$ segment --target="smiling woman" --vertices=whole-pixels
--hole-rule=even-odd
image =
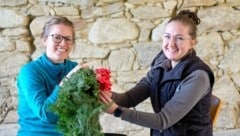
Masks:
[[[60,88],[61,88],[62,80],[65,76],[69,76],[74,73],[70,70],[76,71],[82,67],[76,63],[67,59],[72,49],[74,42],[74,27],[72,22],[65,17],[54,16],[50,18],[48,22],[46,22],[42,32],[41,38],[43,46],[45,47],[45,52],[37,59],[24,65],[21,69],[17,78],[18,96],[19,100],[18,104],[18,108],[19,122],[20,128],[16,136],[31,136],[35,135],[40,136],[52,135],[57,136],[62,136],[62,134],[56,130],[56,124],[58,120],[57,115],[52,112],[48,111],[48,106],[56,101],[57,99]]]
[[[196,33],[197,25],[201,22],[197,15],[197,14],[188,10],[183,10],[171,18],[166,25],[165,31],[163,36],[162,49],[154,59],[151,64],[151,68],[145,77],[142,78],[134,87],[122,94],[112,92],[112,95],[106,92],[101,92],[100,98],[103,103],[107,105],[112,104],[104,111],[129,122],[146,127],[151,128],[150,135],[153,136],[183,136],[187,135],[194,136],[213,136],[212,127],[209,108],[210,110],[212,88],[214,83],[214,75],[210,67],[201,60],[196,54],[194,47],[196,43]],[[138,111],[130,109],[130,107],[134,107],[150,97],[154,113]]]

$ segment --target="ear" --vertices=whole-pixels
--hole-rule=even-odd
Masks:
[[[41,38],[42,46],[43,44],[44,48],[46,48],[46,44],[47,38]]]
[[[197,43],[197,40],[193,39],[192,41],[191,39],[191,43],[192,47],[195,47]]]

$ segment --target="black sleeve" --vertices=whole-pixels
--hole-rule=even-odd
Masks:
[[[117,93],[113,92],[113,94],[112,99],[119,105],[123,107],[130,108],[128,107],[133,107],[140,103],[149,97],[149,87],[147,85],[140,82],[141,83],[139,83],[134,87],[127,92],[125,93]]]

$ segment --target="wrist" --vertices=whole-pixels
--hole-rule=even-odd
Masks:
[[[122,107],[118,106],[114,111],[113,113],[115,117],[120,117],[123,111],[122,112]]]

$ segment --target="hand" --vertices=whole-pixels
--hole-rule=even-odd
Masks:
[[[70,78],[71,75],[79,70],[79,69],[83,68],[87,68],[88,66],[85,64],[79,64],[73,68],[67,75],[67,76],[65,77]]]
[[[118,106],[111,98],[112,94],[106,91],[100,91],[100,101],[104,104],[105,104],[106,107],[105,110],[106,113],[111,114],[115,111]]]
[[[89,67],[85,64],[79,64],[73,68],[66,76],[64,79],[63,78],[59,85],[60,86],[62,86],[64,80],[68,80],[66,79],[71,78],[69,77],[80,69],[82,68],[86,68]]]

